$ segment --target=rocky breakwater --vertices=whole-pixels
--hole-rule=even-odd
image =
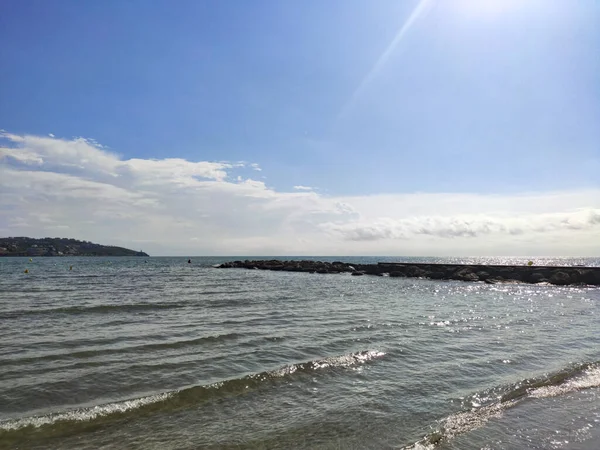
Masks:
[[[556,285],[600,285],[600,267],[568,267],[496,265],[425,264],[419,263],[398,263],[354,264],[337,261],[329,262],[306,260],[291,261],[273,260],[246,260],[223,263],[216,267],[221,268],[241,268],[246,269],[331,274],[348,273],[355,276],[370,275],[397,277],[414,277],[444,280],[455,280],[475,282],[480,281],[488,283],[509,282],[540,283],[548,283]]]

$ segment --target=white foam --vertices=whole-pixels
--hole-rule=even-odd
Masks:
[[[62,421],[88,421],[98,417],[105,416],[116,413],[120,413],[139,408],[146,405],[162,401],[171,397],[174,393],[170,392],[126,401],[97,406],[90,408],[80,409],[59,413],[41,416],[36,416],[13,420],[0,423],[0,430],[10,431],[30,426],[39,427],[56,423]]]
[[[600,387],[600,367],[595,367],[587,369],[581,376],[569,380],[557,386],[546,386],[534,389],[529,392],[529,396],[533,398],[540,398],[553,397],[584,389],[587,389],[595,387]]]
[[[496,403],[491,405],[473,409],[470,411],[462,412],[451,416],[444,420],[443,424],[444,432],[444,438],[449,439],[454,437],[462,433],[481,427],[488,421],[493,418],[497,418],[501,416],[505,410],[515,405],[517,403],[516,399],[511,401]]]
[[[435,444],[429,443],[418,442],[416,443],[406,447],[402,447],[402,449],[400,450],[431,450],[435,449]]]
[[[433,434],[416,443],[406,447],[402,447],[403,450],[433,450],[439,440],[449,440],[460,434],[471,431],[482,426],[491,419],[501,417],[505,410],[517,404],[522,399],[515,399],[508,401],[495,403],[487,406],[477,407],[470,410],[452,415],[443,420],[441,430],[437,434],[436,441],[432,442]],[[555,386],[548,386],[532,389],[528,392],[529,397],[538,398],[553,397],[584,389],[600,387],[600,366],[596,366],[587,369],[580,375]],[[475,395],[473,404],[478,405],[479,396]]]
[[[321,360],[317,360],[306,363],[297,364],[286,366],[274,371],[270,372],[269,375],[277,377],[281,377],[292,374],[302,367],[309,367],[315,370],[332,367],[349,367],[358,364],[362,364],[373,359],[381,357],[385,355],[384,352],[369,350],[345,355],[332,357]]]
[[[81,422],[116,413],[121,413],[139,408],[146,405],[166,400],[174,395],[177,391],[165,393],[119,402],[96,406],[91,408],[83,408],[59,413],[21,418],[0,423],[0,430],[10,431],[30,426],[39,427],[63,421],[74,421]],[[328,358],[310,363],[313,369],[318,369],[330,367],[347,367],[363,363],[386,354],[383,352],[371,350]],[[270,376],[282,377],[296,372],[301,365],[291,365],[270,373]],[[213,384],[211,387],[222,387],[223,382]]]

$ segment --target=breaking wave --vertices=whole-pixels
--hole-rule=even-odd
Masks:
[[[13,438],[34,432],[44,434],[44,436],[63,435],[70,432],[81,431],[81,427],[96,426],[99,421],[109,421],[130,414],[147,414],[156,412],[180,410],[215,398],[236,395],[258,389],[268,384],[299,375],[352,367],[385,356],[384,352],[369,350],[284,366],[275,370],[261,372],[238,378],[230,379],[207,385],[195,386],[124,401],[44,415],[20,418],[0,422],[0,440]]]
[[[428,434],[422,440],[401,448],[405,450],[416,450],[433,449],[438,445],[453,438],[458,435],[471,431],[482,426],[491,419],[501,417],[504,411],[513,407],[525,399],[534,399],[558,396],[585,389],[600,387],[600,362],[594,362],[575,365],[560,371],[541,377],[526,379],[507,386],[495,388],[474,394],[463,401],[463,404],[470,403],[473,407],[469,410],[463,411],[449,416],[439,421],[434,431]]]

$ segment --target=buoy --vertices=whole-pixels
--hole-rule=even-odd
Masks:
[[[533,261],[529,261],[527,264],[528,266],[532,266],[533,265]]]
[[[73,268],[73,266],[71,265],[69,270],[72,270]]]
[[[25,269],[24,273],[26,274],[29,273],[28,269]]]
[[[32,262],[32,258],[29,258],[29,261]]]

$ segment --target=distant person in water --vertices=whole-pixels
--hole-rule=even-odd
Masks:
[[[188,264],[191,264],[191,259],[188,259]]]

